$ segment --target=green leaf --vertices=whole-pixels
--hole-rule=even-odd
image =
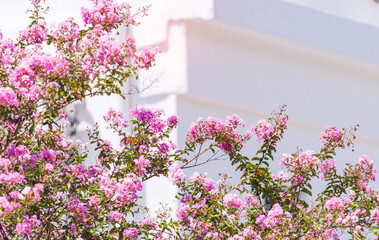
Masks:
[[[300,191],[303,192],[311,196],[312,196],[312,192],[309,190],[305,188],[304,188]]]

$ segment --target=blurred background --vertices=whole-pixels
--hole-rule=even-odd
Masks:
[[[200,117],[215,116],[223,119],[235,113],[245,120],[247,130],[261,119],[267,118],[273,110],[284,104],[288,105],[289,125],[283,141],[278,144],[277,160],[271,168],[274,174],[281,170],[279,163],[282,153],[294,153],[298,149],[319,151],[321,144],[317,136],[329,125],[348,128],[356,123],[360,124],[354,153],[349,149],[337,151],[336,166],[342,168],[346,162],[355,163],[361,155],[366,154],[379,164],[379,4],[373,0],[165,0],[133,0],[129,2],[137,10],[139,6],[150,5],[149,16],[140,19],[141,25],[135,28],[122,29],[120,37],[124,39],[128,33],[134,36],[139,49],[151,46],[161,48],[162,52],[158,57],[155,67],[145,72],[141,72],[138,81],[131,81],[125,90],[132,91],[137,87],[141,89],[148,88],[141,93],[129,95],[126,101],[116,97],[101,97],[87,100],[83,103],[72,107],[76,114],[71,120],[75,126],[75,138],[85,139],[87,126],[98,122],[104,130],[103,116],[111,106],[126,113],[130,107],[140,104],[164,109],[167,115],[178,114],[182,120],[180,126],[173,136],[182,147],[189,125]],[[0,28],[5,38],[15,38],[20,30],[29,24],[25,11],[29,5],[27,0],[0,0]],[[87,0],[49,0],[50,11],[47,17],[48,24],[55,24],[72,16],[79,21],[81,7],[89,7],[92,3]],[[164,179],[153,179],[145,184],[145,202],[152,210],[157,209],[159,201],[167,201],[174,206],[172,199],[176,191],[170,182]],[[194,171],[207,172],[210,177],[217,179],[219,172],[225,172],[239,179],[228,161],[218,161],[186,172],[189,177]],[[252,157],[258,146],[251,142],[243,152]],[[116,142],[117,138],[107,135],[106,131],[101,131],[104,137]],[[317,182],[314,187],[316,192],[322,188],[324,182]],[[94,153],[89,160],[94,162]]]

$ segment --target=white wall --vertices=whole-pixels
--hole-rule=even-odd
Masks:
[[[310,8],[333,15],[352,20],[358,22],[379,27],[379,3],[374,0],[306,0],[308,1],[300,0],[283,0],[289,2]]]

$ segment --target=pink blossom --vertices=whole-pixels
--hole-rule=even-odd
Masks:
[[[77,227],[76,226],[72,224],[73,225],[70,225],[71,232],[74,234],[77,232]]]
[[[156,226],[156,224],[154,218],[150,217],[148,218],[147,218],[141,221],[139,224],[141,227],[146,228],[146,227],[149,228],[153,227],[154,229]]]
[[[124,125],[122,126],[126,127],[128,126],[127,122],[122,122],[123,117],[123,113],[119,112],[121,111],[116,111],[111,108],[110,108],[106,116],[104,116],[105,121],[109,122],[114,125],[119,126]]]
[[[109,216],[110,219],[118,223],[125,219],[125,215],[117,211],[110,211]]]
[[[260,120],[258,123],[258,126],[252,126],[251,131],[256,133],[257,137],[257,141],[260,142],[263,140],[267,140],[271,138],[274,130],[272,125],[264,120]]]
[[[94,6],[90,9],[82,8],[82,18],[85,24],[93,26],[93,27],[97,26],[101,26],[104,30],[109,31],[116,28],[122,21],[126,25],[133,23],[132,16],[127,15],[129,11],[130,13],[130,8],[128,4],[124,3],[118,4],[113,1],[115,0],[98,0]]]
[[[139,155],[139,158],[134,160],[134,162],[137,168],[139,176],[140,175],[142,175],[146,173],[147,172],[146,167],[151,167],[150,161],[149,160],[144,158],[145,157],[141,155],[140,157]]]
[[[214,189],[214,181],[210,178],[206,178],[206,177],[202,175],[197,172],[196,172],[191,176],[190,181],[190,182],[194,183],[195,182],[199,183],[208,191],[210,191]]]
[[[334,162],[334,160],[330,159],[326,159],[325,161],[320,164],[321,177],[319,177],[323,180],[327,179],[328,177],[332,175],[336,168],[336,166]]]
[[[156,114],[152,109],[146,108],[142,106],[137,106],[135,107],[130,109],[129,113],[138,121],[140,121],[143,123],[149,123],[154,119],[155,119],[157,115]]]
[[[47,162],[48,163],[55,164],[56,158],[55,154],[54,154],[53,150],[42,150],[41,154],[40,152],[39,158]]]
[[[345,203],[344,198],[340,197],[340,198],[335,197],[331,199],[327,201],[326,200],[325,206],[329,208],[331,210],[341,210],[345,207]]]
[[[252,226],[247,226],[243,231],[243,235],[244,237],[254,239],[261,240],[262,238],[254,231]]]
[[[372,218],[376,218],[376,221],[378,225],[379,223],[379,210],[378,208],[374,208],[376,209],[370,210],[370,214]]]
[[[19,103],[18,104],[17,98],[14,92],[11,88],[7,87],[0,87],[0,106],[8,107],[9,106],[13,106],[18,107]]]
[[[170,177],[174,180],[174,184],[177,185],[179,185],[181,181],[185,178],[185,175],[182,169],[178,166],[174,164],[169,167],[169,171]]]
[[[166,126],[166,121],[162,119],[157,118],[153,120],[150,123],[150,125],[149,130],[156,133],[162,132],[162,131]]]
[[[145,48],[140,54],[135,57],[134,62],[139,68],[143,69],[147,69],[152,66],[153,66],[155,59],[156,54],[161,53],[161,50],[158,48]]]
[[[228,116],[226,119],[227,123],[234,127],[240,126],[244,127],[245,123],[244,122],[238,115],[234,114],[230,117]]]
[[[34,195],[36,201],[39,201],[40,199],[40,195],[44,190],[44,185],[43,185],[39,183],[37,183],[32,189],[32,191]]]
[[[36,218],[36,216],[29,217],[27,214],[26,216],[22,218],[23,222],[16,225],[16,233],[22,237],[23,237],[27,234],[29,234],[29,236],[32,232],[32,227],[37,227],[40,225],[41,221]]]
[[[90,197],[89,198],[89,202],[88,200],[87,206],[90,207],[96,208],[101,201],[101,199],[97,197],[93,196],[92,196]]]
[[[54,166],[52,164],[48,163],[46,163],[44,167],[44,170],[47,171],[54,172]]]
[[[228,194],[224,197],[223,202],[223,204],[231,208],[232,209],[240,209],[246,204],[241,200],[240,200],[236,194]]]
[[[280,205],[279,204],[275,204],[272,208],[268,213],[268,216],[271,217],[278,217],[282,215],[283,213],[283,211]]]
[[[136,228],[131,227],[127,229],[126,229],[123,234],[124,238],[129,238],[135,240],[139,239],[138,238],[138,232]]]
[[[366,181],[369,179],[375,181],[376,171],[373,160],[368,157],[367,155],[363,155],[358,161],[358,166],[362,169],[361,174],[361,178]]]
[[[176,215],[179,221],[180,220],[182,222],[188,222],[189,220],[191,208],[188,204],[182,203],[178,206],[177,210],[177,214]]]
[[[168,127],[173,127],[177,126],[180,121],[180,118],[178,116],[174,115],[172,116],[167,119],[167,123],[166,123]]]
[[[116,179],[112,179],[103,175],[100,179],[100,188],[110,200],[114,202],[115,206],[126,206],[130,204],[138,199],[137,191],[141,191],[142,187],[141,180],[137,179],[135,175],[129,175],[129,177],[124,178],[117,182]]]
[[[321,133],[319,137],[324,146],[328,145],[326,144],[337,143],[339,140],[340,142],[341,135],[341,131],[336,127],[335,127],[328,125],[325,131]]]
[[[24,41],[29,44],[40,44],[45,41],[47,40],[47,33],[46,22],[39,22],[35,24],[20,32],[20,40],[23,41]]]
[[[281,181],[286,182],[289,180],[289,176],[288,174],[283,172],[284,171],[280,171],[279,170],[278,175],[271,174],[273,175],[270,176],[274,179],[277,179]]]

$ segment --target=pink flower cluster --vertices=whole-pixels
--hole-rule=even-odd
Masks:
[[[178,116],[174,115],[170,117],[167,120],[167,126],[171,128],[176,127],[180,121],[180,118]]]
[[[376,219],[376,222],[378,226],[379,224],[379,209],[377,208],[376,208],[370,211],[370,213],[371,217]]]
[[[282,226],[289,223],[289,229],[292,230],[293,228],[291,223],[290,222],[292,218],[291,214],[290,213],[286,211],[284,212],[282,208],[279,204],[275,204],[270,211],[269,210],[267,214],[262,214],[257,217],[256,224],[262,229],[270,229],[272,233],[268,236],[268,239],[276,239],[276,236],[280,234],[280,230]]]
[[[163,110],[159,109],[155,110],[141,106],[137,106],[135,107],[130,109],[129,114],[130,114],[138,121],[143,123],[147,123],[151,124],[154,121],[160,116],[164,113]]]
[[[51,34],[54,39],[54,44],[60,52],[69,54],[73,54],[76,52],[75,51],[79,50],[77,43],[77,42],[80,38],[80,29],[79,25],[75,22],[73,18],[68,18],[67,20],[63,22],[58,24]]]
[[[170,130],[178,125],[180,118],[176,116],[172,116],[167,119],[163,119],[160,117],[164,115],[164,111],[161,109],[152,109],[145,107],[141,106],[137,106],[130,109],[129,113],[133,116],[135,120],[141,124],[145,124],[148,125],[148,130],[152,132],[157,134],[161,134],[164,130],[165,129]],[[161,150],[166,151],[168,150],[168,146],[164,146],[162,145],[160,146]]]
[[[80,221],[82,222],[89,218],[90,215],[87,208],[78,198],[74,197],[72,197],[67,207],[67,210],[73,215],[76,220],[76,221]]]
[[[314,169],[320,166],[321,162],[318,158],[314,156],[314,152],[309,150],[302,152],[299,154],[283,154],[283,158],[281,160],[281,166],[286,168],[290,170],[289,171],[293,173],[293,176],[291,180],[292,184],[292,185],[296,186],[302,184],[304,184],[305,178],[304,176],[306,175]]]
[[[299,155],[295,154],[283,154],[283,158],[281,160],[281,164],[282,168],[283,166],[287,167],[290,171],[294,173],[303,171],[305,172],[309,171],[313,168],[320,165],[321,164],[320,160],[316,157],[314,156],[314,152],[309,150],[308,150],[301,152]]]
[[[33,55],[28,58],[22,59],[19,63],[9,75],[9,84],[16,88],[16,93],[20,95],[21,98],[33,101],[40,98],[43,92],[47,94],[53,89],[57,87],[56,83],[51,82],[47,82],[43,84],[39,81],[35,81],[39,78],[53,78],[60,77],[64,78],[69,76],[69,65],[68,61],[58,56],[54,57],[50,56],[38,55]]]
[[[28,234],[32,234],[32,228],[38,228],[41,223],[41,221],[37,219],[37,218],[35,215],[31,217],[30,218],[27,214],[26,216],[22,218],[23,222],[16,225],[16,229],[15,230],[19,236],[24,237]]]
[[[232,209],[237,209],[237,210],[241,209],[244,205],[244,202],[238,198],[237,194],[229,194],[225,196],[223,200],[223,204],[228,207]]]
[[[0,106],[8,107],[9,106],[18,107],[19,104],[16,96],[14,92],[11,88],[7,87],[0,87]]]
[[[149,167],[151,167],[150,161],[143,156],[142,155],[138,157],[140,158],[134,160],[134,163],[136,167],[137,171],[137,175],[142,176],[147,172],[146,168]]]
[[[82,18],[85,24],[94,27],[98,25],[102,26],[106,31],[110,31],[115,28],[119,24],[123,22],[128,25],[132,20],[128,14],[130,8],[127,3],[118,4],[113,1],[115,0],[91,0],[96,3],[92,9],[82,8]]]
[[[141,182],[136,176],[130,175],[129,177],[119,180],[121,181],[116,181],[116,179],[113,179],[103,176],[99,182],[100,190],[102,190],[107,198],[114,202],[114,206],[123,207],[121,206],[126,206],[132,203],[138,199],[137,191],[142,191],[142,186]]]
[[[231,116],[233,117],[228,117],[226,123],[221,120],[221,119],[210,117],[204,122],[200,117],[196,123],[192,123],[188,131],[187,139],[189,143],[195,144],[196,143],[201,143],[207,140],[213,140],[215,144],[219,147],[226,153],[230,154],[234,152],[237,152],[243,148],[245,142],[250,139],[251,135],[249,131],[244,134],[239,134],[236,128],[244,124],[243,120],[236,115]]]
[[[47,33],[46,22],[39,22],[35,24],[20,32],[20,41],[26,42],[28,44],[40,44],[47,40]]]
[[[45,149],[44,151],[43,149],[39,156],[40,159],[48,163],[50,163],[54,165],[56,161],[56,157],[54,153],[54,151]]]
[[[284,171],[279,171],[277,175],[271,174],[271,177],[274,179],[276,179],[282,182],[287,182],[290,178],[288,174],[283,172]]]
[[[339,211],[344,209],[345,205],[348,206],[350,205],[351,201],[342,197],[338,198],[333,198],[327,201],[326,200],[325,206],[332,210],[332,211],[339,210]]]
[[[134,62],[139,68],[143,69],[147,69],[154,65],[155,57],[158,53],[161,53],[161,50],[158,48],[145,48],[140,54],[135,57]]]
[[[203,188],[208,191],[210,191],[214,189],[215,188],[214,185],[215,182],[210,178],[205,177],[204,175],[200,174],[197,172],[196,172],[191,176],[190,181],[192,183],[196,183],[200,185]]]
[[[179,184],[185,177],[185,175],[182,169],[178,166],[174,164],[169,167],[169,175],[173,180],[175,185],[179,185]]]
[[[182,203],[180,203],[176,211],[176,217],[177,217],[179,221],[184,222],[188,222],[191,220],[189,220],[191,209],[191,208],[188,204]]]
[[[263,140],[268,140],[271,138],[274,131],[274,129],[272,125],[264,120],[260,120],[258,123],[258,126],[253,125],[251,128],[251,131],[256,133],[257,137],[257,141],[260,143]]]
[[[366,215],[366,211],[361,208],[354,208],[351,210],[347,211],[353,204],[355,193],[351,194],[351,192],[348,198],[340,197],[334,197],[325,201],[325,205],[328,209],[330,213],[325,215],[325,220],[330,227],[335,224],[340,227],[356,225],[358,223],[359,219]],[[359,230],[360,226],[358,224],[355,228]],[[371,215],[373,213],[371,210]]]
[[[321,174],[320,178],[323,180],[329,179],[327,178],[332,175],[336,170],[336,166],[333,159],[327,159],[321,163],[319,167],[320,169]]]
[[[155,222],[154,218],[150,217],[149,217],[145,219],[140,222],[139,225],[143,228],[154,228],[158,225]]]
[[[138,232],[136,228],[131,227],[127,229],[126,229],[123,234],[123,237],[128,239],[137,240],[138,238]]]
[[[110,211],[109,216],[110,219],[118,223],[119,223],[123,220],[125,219],[125,215],[124,214],[117,211]]]
[[[368,181],[369,179],[373,181],[375,181],[376,173],[376,169],[375,169],[373,160],[368,157],[367,155],[363,155],[358,161],[357,167],[358,167],[361,178],[364,181]]]
[[[319,137],[324,146],[331,143],[336,143],[340,141],[341,139],[341,131],[336,127],[335,127],[328,125],[325,131],[321,133]]]
[[[119,111],[113,110],[115,109],[110,108],[106,116],[104,116],[105,121],[109,123],[118,127],[126,127],[130,124],[127,123],[129,122],[125,120],[123,122],[123,113]]]
[[[238,115],[234,114],[232,116],[228,116],[226,119],[226,122],[231,126],[235,128],[237,128],[239,126],[245,127],[245,123]]]
[[[0,217],[5,217],[3,216],[9,215],[15,210],[21,208],[21,204],[17,201],[12,201],[11,197],[7,196],[0,196]]]

